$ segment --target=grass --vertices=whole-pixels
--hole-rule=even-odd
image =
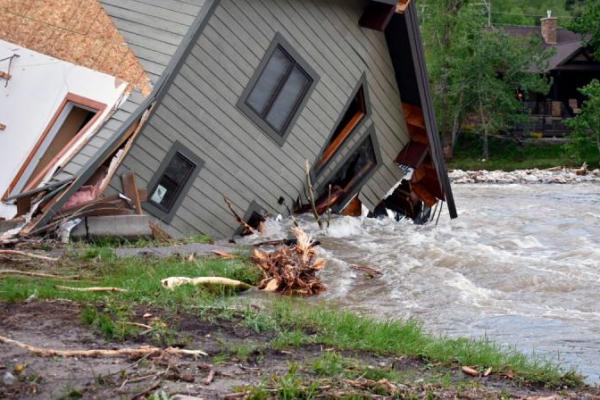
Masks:
[[[501,139],[494,137],[489,138],[490,159],[482,162],[482,149],[481,136],[467,133],[460,136],[456,147],[454,157],[449,163],[449,168],[467,170],[501,170],[510,171],[519,169],[548,168],[559,166],[578,167],[582,164],[567,155],[562,145],[558,144],[529,143],[519,144],[515,141]],[[590,166],[600,166],[600,157],[594,149],[590,149],[589,153],[584,156]]]
[[[190,261],[174,257],[167,259],[131,258],[117,258],[109,248],[95,247],[68,258],[60,265],[55,273],[67,274],[78,273],[83,275],[81,280],[68,282],[56,280],[25,277],[7,277],[0,280],[0,301],[22,301],[33,296],[39,299],[69,299],[83,304],[82,321],[106,337],[115,340],[124,340],[136,334],[138,328],[127,323],[133,307],[143,305],[193,313],[202,319],[227,319],[251,329],[258,334],[268,333],[272,341],[260,345],[279,349],[319,344],[341,351],[367,352],[388,356],[406,356],[450,367],[469,365],[481,369],[491,367],[495,373],[510,372],[523,381],[555,387],[581,385],[581,378],[572,372],[563,373],[553,364],[531,359],[513,350],[500,347],[486,340],[452,339],[427,335],[418,322],[394,320],[383,321],[340,310],[329,305],[298,299],[289,299],[275,296],[261,309],[247,305],[230,290],[183,286],[171,291],[161,287],[160,280],[172,276],[221,276],[256,284],[261,277],[257,267],[244,258],[229,260],[207,258]],[[315,373],[348,370],[348,362],[331,353],[313,365]],[[128,292],[110,294],[62,291],[55,288],[57,284],[82,287],[89,286],[106,286],[126,288]],[[163,326],[154,327],[159,341],[169,344],[169,338],[175,335],[166,322]],[[232,349],[229,353],[241,359],[247,358],[256,348],[249,345]],[[231,312],[231,304],[236,304],[239,311]]]

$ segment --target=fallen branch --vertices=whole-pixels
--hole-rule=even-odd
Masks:
[[[351,265],[351,268],[358,271],[365,273],[370,279],[384,275],[383,274],[383,273],[371,267],[364,265]]]
[[[310,166],[308,160],[306,160],[305,163],[306,185],[307,185],[307,196],[309,200],[314,216],[318,224],[320,229],[323,229],[323,223],[317,210],[312,183],[310,175]]]
[[[121,288],[111,287],[82,287],[84,288],[76,287],[70,287],[66,286],[56,285],[55,288],[61,290],[69,291],[84,292],[116,292],[125,293],[129,291]]]
[[[164,355],[187,356],[207,356],[207,353],[200,350],[188,350],[170,347],[164,349],[156,347],[144,346],[137,348],[127,348],[112,350],[99,349],[89,350],[60,350],[48,348],[43,348],[29,345],[0,335],[0,343],[10,344],[25,350],[37,356],[44,357],[88,357],[92,358],[105,357],[109,358],[128,357],[142,357],[150,355]]]
[[[211,384],[213,382],[215,375],[215,370],[211,369],[208,374],[207,378],[205,379],[203,383],[207,386]]]
[[[253,234],[257,231],[253,228],[234,210],[233,205],[230,199],[225,195],[223,195],[224,200],[227,206],[232,214],[236,220],[244,230],[246,234]]]
[[[227,252],[218,250],[214,250],[212,253],[221,258],[229,260],[230,259],[234,259],[238,258],[237,256]]]
[[[250,289],[252,286],[244,282],[227,278],[217,277],[199,277],[195,278],[183,277],[171,277],[161,280],[161,284],[164,288],[171,289],[184,285],[191,285],[200,286],[204,285],[211,286],[225,286],[243,290]]]
[[[75,280],[81,277],[77,275],[69,276],[63,276],[50,274],[46,273],[24,271],[8,269],[6,270],[0,270],[0,275],[12,275],[25,276],[36,277],[49,278],[63,280]]]
[[[20,256],[51,262],[56,262],[60,259],[57,258],[49,257],[21,251],[15,250],[0,250],[0,256]]]

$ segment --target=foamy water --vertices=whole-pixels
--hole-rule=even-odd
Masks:
[[[600,185],[458,185],[454,187],[460,218],[452,222],[444,215],[438,225],[417,226],[407,222],[336,217],[326,234],[319,233],[314,224],[304,220],[302,224],[322,242],[323,254],[331,260],[322,275],[330,289],[323,297],[351,309],[381,317],[418,318],[431,333],[458,336],[487,337],[499,343],[558,362],[587,376],[589,382],[600,383]],[[369,265],[383,272],[383,277],[369,280],[349,267],[353,264]],[[285,227],[270,221],[269,232],[275,236],[285,235]]]

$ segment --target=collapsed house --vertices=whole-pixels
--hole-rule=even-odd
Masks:
[[[10,160],[17,170],[3,180],[5,217],[19,222],[11,233],[22,237],[50,232],[70,220],[94,216],[147,214],[159,230],[175,237],[203,233],[218,238],[229,237],[240,228],[227,203],[238,209],[247,224],[256,226],[265,216],[305,211],[310,205],[321,214],[328,210],[355,215],[362,209],[388,208],[408,217],[446,201],[452,219],[457,216],[433,113],[414,1],[380,0],[243,0],[126,0],[89,0],[91,11],[82,10],[77,1],[64,1],[65,10],[39,10],[43,2],[25,1],[6,5],[1,17],[8,28],[0,31],[3,47],[8,51],[52,58],[97,75],[97,85],[107,85],[107,98],[93,99],[103,90],[90,90],[88,95],[48,89],[35,96],[53,112],[49,122],[25,128],[10,126],[14,123],[0,106],[0,123],[29,137],[21,153]],[[33,30],[24,24],[53,12],[69,25],[58,30],[77,45],[56,47],[37,45],[35,37],[48,35],[48,29]],[[20,53],[2,70],[8,96],[17,96],[19,75],[27,65]],[[89,47],[109,55],[99,66],[81,54]],[[36,100],[16,106],[21,115],[38,113]],[[102,20],[102,32],[95,32],[93,20]],[[49,103],[45,98],[60,98],[58,107]],[[56,21],[41,22],[44,27],[56,28]],[[118,51],[104,50],[108,43]]]

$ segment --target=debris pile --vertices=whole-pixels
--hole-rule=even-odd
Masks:
[[[277,292],[285,295],[300,296],[306,296],[317,295],[325,291],[326,287],[317,276],[317,273],[325,267],[326,261],[317,257],[317,252],[314,242],[306,232],[296,226],[292,231],[297,240],[295,244],[288,246],[281,246],[271,252],[255,249],[252,259],[260,268],[264,275],[264,279],[259,283],[259,289],[270,292]]]
[[[485,170],[473,171],[454,170],[450,172],[449,176],[453,183],[458,184],[471,184],[476,183],[499,184],[562,184],[585,183],[596,183],[600,182],[600,169],[589,171],[585,168],[573,169],[558,167],[560,168],[520,170],[507,172],[508,171],[489,171]]]

